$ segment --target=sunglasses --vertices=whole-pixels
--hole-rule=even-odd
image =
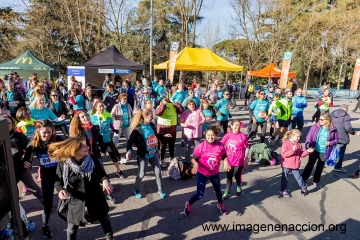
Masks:
[[[223,94],[224,96],[228,96],[230,94]]]
[[[264,93],[260,93],[259,95],[266,95]]]
[[[58,97],[58,95],[50,95],[53,97]]]
[[[326,119],[319,119],[319,121],[324,121],[328,119]]]

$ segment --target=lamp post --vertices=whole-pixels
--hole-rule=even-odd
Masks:
[[[318,87],[321,87],[322,83],[322,75],[323,71],[324,55],[324,50],[327,46],[327,42],[325,41],[324,40],[321,44],[322,52],[322,60],[321,65],[320,80],[320,86]]]
[[[153,38],[153,0],[150,0],[150,66],[149,70],[150,72],[149,77],[150,77],[149,81],[152,82],[153,68],[153,48],[152,44]]]

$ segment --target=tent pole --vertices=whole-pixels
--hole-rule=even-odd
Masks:
[[[153,48],[152,44],[153,38],[153,0],[151,0],[150,3],[150,67],[149,71],[150,77],[149,81],[152,83],[153,79],[152,74],[153,74],[152,70],[153,66]]]

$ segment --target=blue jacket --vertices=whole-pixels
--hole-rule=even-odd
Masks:
[[[294,117],[299,117],[303,116],[303,109],[307,107],[307,101],[305,96],[300,96],[295,95],[292,99],[292,112]]]

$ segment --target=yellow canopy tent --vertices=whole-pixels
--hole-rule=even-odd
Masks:
[[[225,60],[218,56],[209,49],[205,48],[189,48],[187,47],[177,54],[175,70],[194,71],[242,71],[243,67],[229,62]],[[165,70],[169,68],[169,61],[167,61],[154,66],[154,69],[161,69]]]

